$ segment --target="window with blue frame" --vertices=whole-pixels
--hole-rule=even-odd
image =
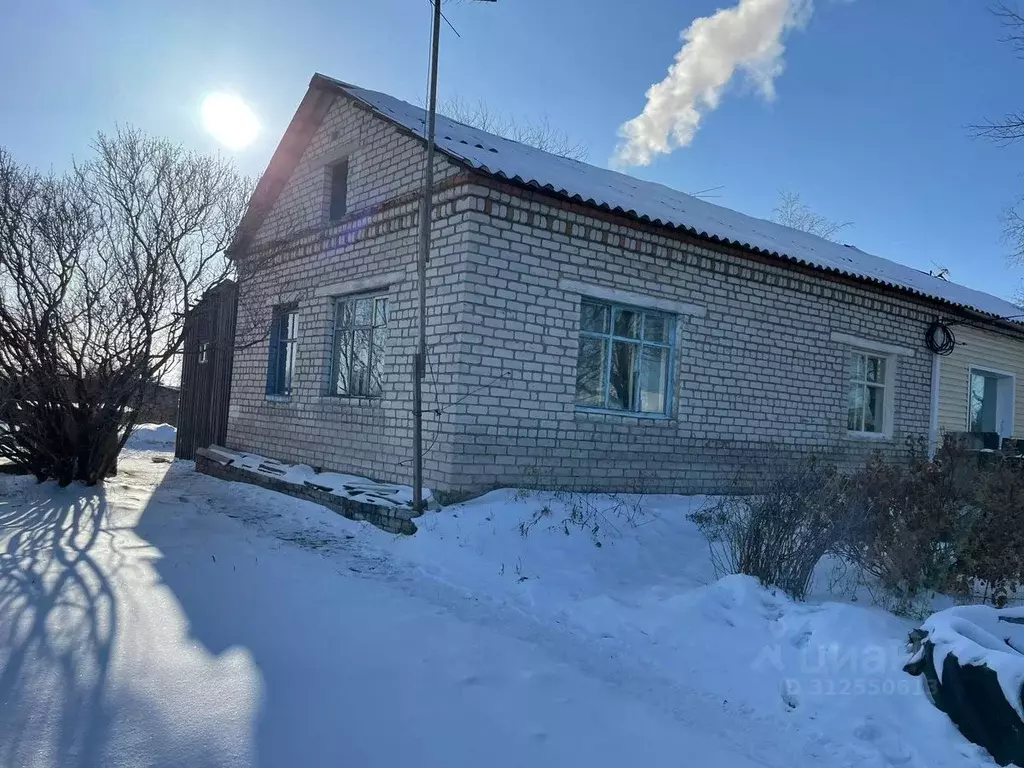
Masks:
[[[272,318],[269,349],[266,391],[268,395],[281,396],[290,396],[292,392],[292,385],[295,363],[295,357],[297,338],[297,309],[294,305],[275,308]]]
[[[670,369],[674,327],[674,316],[668,314],[584,298],[581,303],[579,346],[577,368],[576,403],[578,407],[630,413],[667,415],[670,405],[671,374]]]

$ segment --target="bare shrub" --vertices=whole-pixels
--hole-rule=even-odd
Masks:
[[[94,485],[113,472],[117,456],[136,422],[148,392],[174,366],[182,346],[184,318],[208,287],[232,272],[225,253],[244,210],[250,186],[225,158],[202,155],[132,130],[97,136],[91,158],[62,175],[45,175],[17,163],[0,148],[0,454],[42,478],[54,478],[63,486],[75,480]]]
[[[1016,459],[969,450],[963,441],[948,435],[931,459],[923,440],[910,441],[906,452],[894,457],[875,453],[864,467],[845,477],[835,467],[811,458],[759,478],[758,494],[722,497],[691,516],[709,541],[715,573],[747,573],[800,599],[806,595],[814,569],[824,555],[834,555],[842,573],[833,580],[849,583],[849,569],[853,569],[856,584],[867,587],[876,603],[904,616],[928,613],[929,599],[935,593],[951,594],[963,600],[1005,604],[1024,584],[1024,529],[1019,520],[1024,507],[1024,466]]]
[[[1001,607],[1024,582],[1024,528],[1019,523],[1024,504],[1024,472],[1019,462],[995,454],[970,451],[962,441],[948,435],[932,460],[927,457],[923,445],[917,444],[907,461],[893,461],[876,454],[853,478],[852,519],[858,522],[844,542],[843,555],[866,573],[865,583],[877,585],[883,592],[876,598],[893,605],[896,612],[903,612],[931,593],[949,593],[963,600],[989,602]]]
[[[740,573],[756,577],[765,585],[777,586],[798,600],[806,597],[815,567],[824,555],[835,549],[846,528],[845,514],[849,483],[833,464],[810,458],[775,471],[761,473],[757,495],[737,495],[721,497],[690,516],[708,540],[716,574]]]
[[[869,575],[866,583],[875,584],[898,601],[905,602],[928,590],[950,591],[956,582],[962,548],[973,527],[976,511],[973,488],[977,473],[977,462],[959,442],[951,438],[944,441],[934,460],[930,460],[922,443],[911,444],[908,457],[901,460],[889,459],[880,454],[873,455],[864,468],[853,475],[850,520],[855,522],[843,542],[842,554]]]
[[[600,535],[610,532],[617,536],[622,535],[621,526],[637,527],[646,514],[643,504],[643,496],[634,494],[587,494],[570,491],[557,492],[555,496],[567,506],[569,513],[562,523],[564,532],[568,535],[570,526],[589,533],[597,546],[601,546]]]
[[[1024,526],[1020,517],[1024,511],[1024,472],[1019,462],[999,459],[985,465],[978,473],[974,491],[976,510],[969,535],[964,537],[958,549],[957,580],[956,588],[959,593],[1002,608],[1012,594],[1024,584]]]

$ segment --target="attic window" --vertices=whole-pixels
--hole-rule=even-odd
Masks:
[[[343,218],[347,209],[347,187],[349,163],[347,158],[329,166],[329,220],[333,222]]]

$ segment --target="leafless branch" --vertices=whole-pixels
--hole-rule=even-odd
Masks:
[[[63,485],[75,480],[93,484],[109,474],[149,391],[174,364],[181,351],[185,318],[209,287],[235,272],[225,253],[241,218],[251,187],[226,158],[193,153],[178,145],[125,128],[112,135],[98,134],[91,157],[62,176],[45,176],[18,164],[0,148],[0,456],[21,464],[42,478],[54,477]]]
[[[999,20],[1006,32],[1001,41],[1010,44],[1019,55],[1024,55],[1024,17],[1016,6],[1001,0],[991,5],[991,11]]]
[[[469,126],[567,158],[584,162],[590,152],[584,143],[573,141],[566,132],[552,125],[546,116],[538,121],[520,120],[502,113],[493,109],[482,100],[472,104],[457,96],[440,102],[438,112],[451,119]]]
[[[852,222],[836,222],[812,211],[802,200],[798,193],[781,190],[779,202],[773,210],[773,220],[780,224],[836,242],[838,233],[848,227],[852,226]]]
[[[969,130],[974,137],[987,139],[1001,145],[1009,144],[1024,138],[1024,112],[1014,111],[997,120],[987,119],[980,123],[969,126]],[[1001,41],[1011,46],[1018,56],[1024,57],[1024,17],[1015,4],[1000,0],[990,5],[990,10],[997,18],[1005,31]]]

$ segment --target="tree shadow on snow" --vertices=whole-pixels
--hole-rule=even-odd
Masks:
[[[111,565],[99,566],[92,553],[102,534],[106,503],[101,488],[41,486],[30,488],[31,478],[11,478],[9,487],[25,484],[25,495],[13,494],[10,501],[0,502],[0,531],[12,532],[0,550],[0,614],[5,618],[0,628],[0,766],[35,765],[40,755],[55,750],[49,757],[69,766],[100,765],[111,721],[104,700],[119,609],[109,581]]]

